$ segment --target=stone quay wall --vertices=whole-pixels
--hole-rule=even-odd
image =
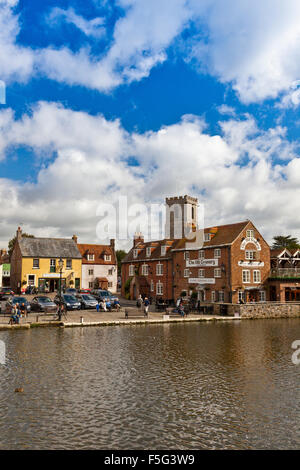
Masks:
[[[300,317],[300,304],[286,303],[263,303],[261,304],[258,303],[254,304],[238,305],[240,317],[245,318],[289,318]]]

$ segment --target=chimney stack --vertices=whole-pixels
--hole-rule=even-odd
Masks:
[[[72,238],[77,245],[78,237],[75,235],[73,235]]]
[[[113,250],[115,249],[115,239],[110,239],[110,245]]]
[[[22,231],[20,227],[18,227],[16,234],[16,236],[17,240],[21,240],[22,238]]]
[[[144,237],[142,233],[140,232],[136,232],[134,236],[134,242],[133,246],[135,247],[139,242],[144,243]]]

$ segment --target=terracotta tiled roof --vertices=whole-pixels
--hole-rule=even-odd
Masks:
[[[135,259],[133,256],[133,247],[123,260],[124,263],[132,261],[133,262],[141,260],[165,258],[171,258],[171,252],[174,250],[180,250],[185,249],[185,243],[191,241],[184,238],[180,239],[166,239],[157,241],[143,242],[139,242],[135,247],[138,251],[138,255]],[[206,228],[204,229],[204,233],[211,233],[211,240],[208,242],[204,242],[204,247],[227,245],[231,244],[246,227],[249,223],[249,220],[242,222]],[[146,247],[154,247],[155,244],[155,248],[151,252],[151,257],[146,257]],[[167,246],[166,255],[162,256],[161,253],[161,246]]]
[[[116,265],[116,259],[115,252],[114,248],[110,245],[105,245],[83,244],[77,244],[79,250],[82,256],[82,264],[97,265]],[[107,255],[111,255],[111,261],[105,261],[104,257],[105,253]],[[87,257],[88,254],[94,254],[94,260],[88,260]]]
[[[292,253],[288,250],[285,248],[280,248],[276,249],[271,249],[270,252],[271,258],[276,258],[282,254],[285,256],[283,257],[289,257],[291,255],[292,257]],[[284,253],[285,252],[287,253]]]
[[[242,222],[218,226],[207,228],[204,229],[204,233],[211,233],[211,240],[204,243],[204,247],[207,247],[217,245],[222,245],[231,244],[245,228],[249,223],[249,221],[244,221]]]

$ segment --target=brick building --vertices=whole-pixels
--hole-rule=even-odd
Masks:
[[[186,196],[178,198],[167,198],[166,202],[168,206],[166,226],[166,232],[171,236],[163,240],[145,242],[141,234],[136,234],[132,248],[122,262],[122,294],[133,299],[142,294],[156,298],[176,300],[184,291],[188,296],[194,294],[199,300],[211,302],[237,302],[242,298],[245,302],[252,301],[265,301],[267,297],[267,284],[270,268],[270,249],[268,245],[251,221],[213,227],[204,229],[204,239],[202,248],[193,248],[187,237],[175,238],[176,233],[181,233],[179,229],[196,232],[197,222],[197,199]],[[172,201],[176,208],[172,211]]]

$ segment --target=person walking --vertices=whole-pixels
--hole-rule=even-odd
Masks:
[[[140,309],[142,305],[143,301],[142,297],[143,296],[139,295],[137,301],[137,307]]]
[[[148,318],[148,312],[150,303],[148,298],[146,297],[145,296],[144,303],[144,316],[147,316]]]

